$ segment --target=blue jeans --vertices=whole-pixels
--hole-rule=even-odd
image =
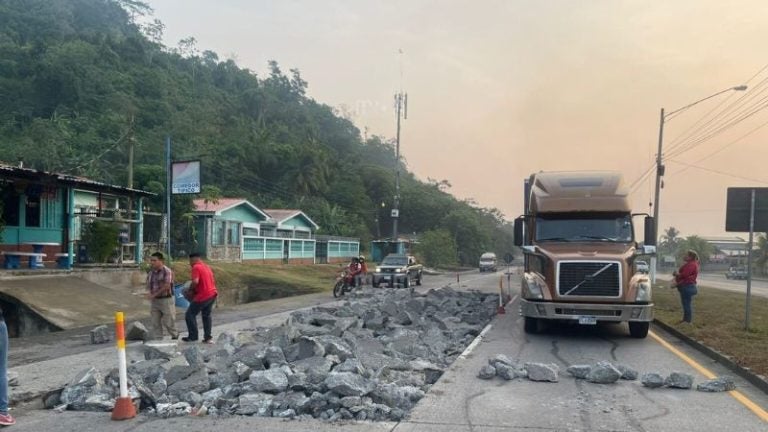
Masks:
[[[198,340],[198,330],[196,318],[199,313],[202,313],[202,319],[204,336],[204,340],[212,339],[212,320],[211,316],[212,308],[216,300],[216,297],[201,303],[195,302],[191,302],[185,314],[185,319],[188,330],[188,340]]]
[[[690,323],[692,319],[693,310],[692,303],[693,296],[697,294],[697,286],[694,284],[679,286],[678,290],[680,294],[683,311],[683,321]]]
[[[8,414],[8,390],[7,367],[7,360],[9,341],[7,327],[4,320],[0,320],[0,413],[4,414]]]

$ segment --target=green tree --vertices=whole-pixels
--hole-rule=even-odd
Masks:
[[[92,220],[86,227],[83,234],[83,241],[87,248],[89,256],[98,263],[105,263],[115,252],[119,244],[118,233],[119,235],[119,228],[117,224],[110,222],[98,220]]]
[[[693,235],[681,240],[679,243],[676,258],[679,264],[682,262],[684,257],[688,250],[693,250],[697,253],[702,264],[707,263],[710,259],[711,255],[715,252],[715,247],[705,240],[697,236]]]
[[[419,237],[419,242],[416,246],[416,253],[424,264],[433,267],[456,265],[456,244],[450,232],[444,229],[438,229],[425,232]]]
[[[768,233],[763,233],[758,235],[756,243],[757,249],[757,256],[755,259],[755,263],[761,274],[766,275],[766,267],[768,267]]]

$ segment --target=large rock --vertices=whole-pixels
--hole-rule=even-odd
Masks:
[[[488,360],[489,365],[496,366],[496,363],[500,363],[504,364],[508,366],[514,366],[515,363],[508,357],[506,355],[502,354],[498,354]]]
[[[433,384],[442,376],[443,372],[443,368],[433,363],[420,359],[409,362],[409,366],[411,370],[423,372],[426,384]]]
[[[497,362],[494,366],[496,370],[496,375],[503,379],[508,380],[512,380],[518,377],[515,367],[509,365],[504,363]]]
[[[186,378],[168,386],[167,393],[178,397],[189,392],[204,393],[210,389],[210,383],[208,375],[205,369],[200,369],[195,372]]]
[[[145,341],[149,339],[149,333],[146,327],[140,322],[134,321],[129,324],[126,329],[126,340],[141,340]]]
[[[735,384],[731,378],[725,377],[717,377],[717,378],[708,380],[698,384],[697,389],[698,391],[707,392],[722,392],[735,390],[736,388]]]
[[[94,328],[90,331],[90,344],[102,344],[106,343],[110,341],[110,334],[107,325],[101,325]]]
[[[495,377],[497,372],[495,367],[490,365],[486,365],[482,367],[478,373],[478,378],[482,379],[489,380]]]
[[[366,376],[367,372],[360,361],[356,358],[349,358],[342,363],[336,366],[333,370],[336,372],[349,372],[357,374],[362,376]]]
[[[586,378],[587,381],[599,384],[607,384],[614,383],[620,379],[622,374],[619,370],[610,363],[606,362],[598,362],[596,366],[592,368]]]
[[[229,363],[240,362],[248,366],[254,370],[265,370],[265,360],[268,346],[262,345],[249,345],[242,347],[232,355],[229,357]]]
[[[111,411],[114,407],[115,403],[115,399],[112,395],[103,393],[99,393],[88,396],[85,400],[82,407],[78,409],[84,411],[107,412]]]
[[[385,404],[393,408],[397,408],[403,410],[409,410],[426,394],[421,390],[414,387],[410,387],[406,386],[402,387],[392,384],[379,384],[371,393],[371,397],[375,402]]]
[[[63,390],[60,397],[61,403],[66,404],[70,409],[77,410],[85,410],[87,400],[93,396],[107,393],[108,389],[103,385],[104,379],[100,372],[95,368],[91,367],[78,373],[66,386]]]
[[[252,371],[251,367],[239,361],[237,361],[232,364],[233,371],[238,375],[238,381],[244,381],[248,379]]]
[[[568,373],[577,379],[586,379],[592,368],[592,365],[570,365],[566,370]]]
[[[528,379],[533,381],[537,381],[558,382],[558,375],[559,369],[557,365],[553,364],[531,363],[525,363],[524,367],[527,373]]]
[[[359,375],[347,372],[331,372],[325,380],[325,384],[328,389],[341,396],[363,396],[371,392],[375,387],[373,383]]]
[[[329,359],[322,357],[313,357],[295,362],[293,365],[296,372],[304,374],[307,382],[314,385],[318,385],[324,382],[331,370],[333,364]]]
[[[643,386],[651,388],[658,388],[663,386],[665,380],[660,374],[656,373],[646,373],[641,376],[641,382]]]
[[[342,362],[349,358],[354,356],[351,348],[344,340],[339,337],[328,335],[315,337],[314,340],[322,345],[326,355],[336,355]]]
[[[285,356],[282,349],[277,346],[271,346],[266,349],[264,360],[265,365],[269,368],[278,367],[287,364]]]
[[[671,388],[686,389],[691,389],[693,384],[693,377],[692,375],[679,372],[673,372],[664,380],[664,385]]]
[[[271,370],[255,371],[251,373],[249,380],[255,391],[265,393],[278,393],[286,390],[288,386],[288,379],[284,371],[277,369],[269,369]]]
[[[634,369],[625,365],[614,365],[621,373],[621,379],[626,380],[637,380],[639,373]]]
[[[204,364],[204,356],[202,352],[198,346],[192,346],[182,351],[182,353],[185,358],[190,366],[198,367],[202,367]]]
[[[169,360],[177,355],[177,344],[169,342],[153,342],[149,343],[145,343],[142,347],[145,360]]]
[[[301,360],[312,357],[323,357],[325,354],[325,350],[322,344],[313,338],[305,337],[301,337],[297,342],[284,349],[285,357],[288,362],[294,362],[298,360]]]
[[[153,360],[141,361],[132,364],[127,368],[128,374],[134,376],[140,376],[144,382],[150,384],[155,382],[165,371],[161,365],[168,361],[164,359],[157,359]]]
[[[174,384],[179,381],[183,380],[190,376],[194,373],[200,370],[200,367],[192,366],[173,366],[164,374],[164,378],[167,382],[169,386]]]
[[[238,402],[237,414],[246,415],[269,416],[271,413],[271,408],[273,397],[272,395],[263,393],[248,393],[240,396],[239,395]]]

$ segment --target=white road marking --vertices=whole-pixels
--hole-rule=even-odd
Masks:
[[[456,361],[465,359],[483,339],[485,334],[492,328],[493,324],[489,323],[481,332],[470,344],[460,355]],[[511,304],[516,300],[518,296],[516,295],[506,304]]]

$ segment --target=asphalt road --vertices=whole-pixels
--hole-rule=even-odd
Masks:
[[[159,431],[169,429],[191,431],[225,430],[232,431],[265,430],[301,431],[511,431],[515,430],[536,431],[764,431],[768,430],[768,396],[737,377],[738,393],[701,393],[694,390],[646,389],[639,382],[625,381],[610,385],[599,385],[573,379],[563,371],[568,365],[608,360],[632,366],[642,373],[651,371],[667,374],[673,371],[691,373],[697,382],[703,381],[707,372],[729,375],[723,367],[688,347],[680,341],[655,328],[647,339],[631,339],[625,324],[590,327],[555,327],[540,335],[528,335],[523,332],[517,304],[514,300],[506,309],[506,314],[497,316],[473,348],[455,362],[416,407],[408,420],[398,423],[364,423],[330,424],[317,421],[285,421],[273,419],[236,417],[231,419],[185,418],[154,420],[143,417],[124,422],[110,422],[108,414],[67,412],[62,414],[40,411],[20,412],[16,430],[53,431]],[[498,379],[483,381],[475,376],[490,356],[500,353],[521,361],[556,363],[561,369],[560,381],[556,383],[538,383],[525,380],[505,381]],[[461,288],[498,291],[500,274],[474,274],[461,276]],[[220,328],[244,328],[280,322],[288,313],[278,313],[228,324]],[[456,289],[456,279],[436,276],[425,280],[425,289],[450,283]],[[517,293],[517,277],[513,277],[512,295]]]
[[[726,279],[724,273],[700,273],[698,277],[698,284],[702,286],[709,287],[732,292],[746,294],[747,280],[736,280]],[[763,297],[768,297],[768,281],[763,279],[752,279],[751,290],[752,295]],[[671,275],[667,274],[663,274],[658,277],[663,280],[671,280]]]

